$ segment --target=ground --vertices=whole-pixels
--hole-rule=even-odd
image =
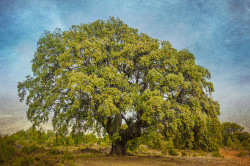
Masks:
[[[153,166],[151,165],[158,166],[174,166],[178,165],[193,166],[199,165],[200,166],[246,166],[250,165],[250,160],[249,156],[241,157],[236,156],[239,152],[240,151],[232,150],[220,149],[220,154],[225,157],[224,158],[220,157],[202,156],[193,157],[187,156],[189,157],[171,156],[163,156],[153,155],[143,156],[139,155],[135,156],[126,156],[122,157],[116,156],[109,156],[102,154],[94,154],[96,155],[91,154],[87,154],[81,155],[75,158],[74,161],[75,164],[81,166],[85,165],[92,166]]]
[[[238,150],[234,150],[224,149],[220,149],[220,151],[219,151],[222,156],[224,156],[225,159],[228,159],[232,161],[235,161],[237,165],[244,166],[242,165],[246,166],[244,165],[249,166],[250,164],[250,156],[243,156],[239,157],[238,154],[241,152]]]

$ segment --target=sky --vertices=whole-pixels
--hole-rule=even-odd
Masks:
[[[67,30],[73,25],[78,25],[82,23],[89,23],[99,19],[106,20],[111,16],[120,19],[131,27],[136,28],[141,32],[147,33],[151,37],[169,41],[173,47],[179,50],[187,48],[196,58],[196,63],[206,68],[211,72],[212,76],[211,80],[214,84],[215,90],[213,94],[213,98],[220,103],[220,108],[221,114],[219,118],[221,122],[229,121],[237,123],[245,127],[247,131],[250,131],[250,42],[250,0],[224,0],[222,1],[214,0],[124,0],[43,0],[0,0],[0,134],[12,133],[21,129],[27,129],[31,125],[26,119],[26,114],[27,106],[19,101],[17,94],[17,82],[21,82],[25,80],[25,76],[32,75],[31,68],[31,61],[35,53],[39,38],[45,30],[54,31],[56,27],[62,30]]]

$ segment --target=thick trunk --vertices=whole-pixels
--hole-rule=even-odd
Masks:
[[[140,120],[135,122],[130,121],[127,119],[125,119],[126,123],[128,126],[128,128],[126,130],[120,129],[119,132],[118,132],[121,139],[122,140],[117,140],[112,144],[112,148],[110,154],[111,155],[126,155],[127,145],[127,141],[133,139],[137,137],[140,137],[141,133],[141,128],[143,127],[143,123]],[[113,129],[110,127],[115,125],[112,125],[111,119],[107,124],[107,131],[110,137],[114,134]],[[122,114],[120,117],[120,119],[122,118]],[[121,124],[117,125],[120,126],[121,126]],[[121,122],[122,120],[120,120],[120,124]]]
[[[114,144],[113,142],[112,148],[110,154],[113,155],[126,155],[127,145],[127,141],[123,140],[125,141],[119,140],[117,140]]]

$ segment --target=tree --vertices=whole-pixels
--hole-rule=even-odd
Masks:
[[[239,125],[236,123],[229,122],[225,122],[221,124],[222,128],[221,132],[223,139],[222,144],[223,142],[223,145],[232,147],[233,146],[242,146],[244,148],[249,148],[249,144],[248,143],[250,138],[250,134],[247,132],[245,131],[244,133],[244,127]]]
[[[37,43],[37,50],[32,61],[33,76],[27,76],[25,81],[18,83],[18,94],[21,101],[25,99],[28,106],[27,117],[35,126],[48,121],[49,117],[53,116],[52,121],[53,127],[58,133],[67,134],[70,128],[72,133],[76,134],[91,129],[108,134],[112,142],[111,154],[126,155],[127,141],[138,137],[149,129],[160,133],[165,136],[167,140],[175,140],[175,145],[183,143],[185,147],[198,147],[207,148],[212,144],[219,142],[220,130],[215,124],[219,124],[218,117],[219,113],[219,104],[212,99],[213,85],[209,80],[211,75],[208,70],[201,66],[195,64],[195,56],[187,50],[176,51],[168,41],[160,41],[129,27],[120,20],[112,17],[106,21],[98,20],[92,23],[73,26],[67,31],[63,32],[58,28],[52,33],[45,31]]]
[[[230,140],[233,136],[233,135],[240,138],[241,140],[240,135],[242,135],[238,133],[242,133],[244,129],[245,128],[241,126],[236,123],[229,122],[225,122],[220,126],[222,126],[221,133],[221,134],[223,138],[223,144],[226,145],[227,145],[227,141],[229,137],[231,137]]]
[[[226,134],[230,134],[238,132],[243,132],[244,128],[244,127],[241,126],[236,123],[229,122],[225,122],[223,123],[222,124],[222,129],[223,135]]]
[[[232,147],[234,144],[230,136],[229,138],[228,136],[227,141],[227,146]]]

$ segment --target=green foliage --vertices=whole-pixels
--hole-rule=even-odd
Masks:
[[[53,32],[45,31],[37,43],[37,50],[32,61],[33,76],[27,76],[25,81],[18,83],[18,94],[21,101],[26,100],[28,107],[27,117],[36,127],[47,121],[51,112],[53,116],[52,120],[54,129],[58,132],[56,139],[56,145],[65,144],[71,144],[71,140],[65,139],[70,128],[72,136],[91,129],[108,134],[111,142],[114,146],[118,139],[122,143],[140,136],[142,131],[153,127],[157,138],[151,142],[152,146],[160,147],[162,143],[171,139],[176,147],[199,148],[211,150],[218,148],[221,137],[218,118],[219,113],[219,104],[211,98],[214,91],[213,85],[209,80],[211,76],[210,72],[202,66],[195,64],[195,56],[186,49],[179,51],[173,48],[168,41],[160,41],[142,33],[138,33],[137,29],[131,28],[120,20],[112,17],[108,21],[98,20],[88,24],[74,25],[67,32],[57,29]],[[37,133],[33,138],[44,137],[42,133]],[[164,136],[166,140],[162,139],[160,135]],[[45,136],[41,143],[47,139]]]
[[[83,143],[88,145],[91,146],[95,143],[99,142],[98,141],[98,139],[94,133],[92,133],[84,135],[82,141]]]
[[[184,157],[188,155],[188,153],[184,151],[181,152],[182,156],[183,157]]]
[[[98,142],[97,143],[101,146],[107,147],[111,145],[110,140],[108,136],[105,136],[101,138],[98,138]]]
[[[222,135],[226,135],[237,132],[242,132],[244,129],[245,128],[235,123],[229,122],[225,122],[223,123],[222,124]]]
[[[137,152],[138,151],[142,153],[148,153],[148,149],[146,145],[141,145],[137,148]]]
[[[165,149],[169,145],[167,141],[165,141],[165,139],[159,132],[155,132],[150,130],[149,131],[145,133],[144,132],[142,136],[129,141],[127,145],[130,150],[133,151],[137,149],[140,145],[147,145],[149,148],[154,149],[161,149],[161,150]],[[174,147],[173,142],[171,139],[170,143],[172,143],[171,147]]]
[[[64,160],[72,160],[74,157],[70,152],[66,150],[63,155],[62,158]]]
[[[160,132],[156,132],[152,130],[148,130],[148,132],[144,133],[139,139],[140,144],[143,144],[149,146],[150,148],[157,149],[164,149],[166,145],[165,146],[166,142],[165,143],[164,138]]]
[[[53,148],[49,150],[49,154],[54,155],[58,155],[60,152],[58,148],[53,147]]]
[[[127,146],[130,151],[134,151],[142,144],[144,143],[141,143],[141,137],[138,138],[136,138],[128,141]]]
[[[227,140],[227,144],[226,142],[227,146],[232,147],[234,144],[232,141],[231,137],[228,137]]]
[[[242,142],[249,139],[250,137],[250,133],[246,132],[244,132],[236,131],[235,133],[234,131],[234,136],[241,142]]]
[[[37,144],[33,143],[34,144],[27,144],[22,147],[22,151],[29,154],[35,152],[38,148],[39,150],[39,146]]]
[[[16,132],[17,133],[12,134],[12,138],[16,140],[18,142],[16,143],[22,144],[29,139],[29,137],[28,132],[27,132],[23,130],[20,130]]]
[[[212,154],[213,157],[222,157],[219,152],[220,151],[213,151]]]
[[[233,136],[236,132],[238,133],[243,131],[244,129],[243,127],[235,123],[229,122],[225,122],[223,123],[222,124],[222,128],[221,132],[223,139],[223,141],[222,141],[224,145],[228,145],[227,140],[228,142],[229,137],[228,139],[229,136],[232,142],[232,138]]]
[[[178,156],[178,154],[175,150],[171,148],[172,149],[169,149],[168,153],[170,154],[168,155],[174,156]]]
[[[49,137],[51,138],[51,136],[43,131],[43,130],[39,129],[41,130],[37,130],[35,129],[31,128],[25,131],[23,130],[21,130],[13,134],[12,136],[17,142],[17,143],[21,144],[25,144],[28,140],[29,143],[31,143],[43,144],[48,141]]]
[[[248,151],[239,151],[241,152],[236,155],[240,157],[245,156],[250,156],[250,152]]]
[[[167,141],[167,148],[169,149],[173,149],[174,147],[174,145],[172,139],[169,139],[169,141]]]
[[[17,132],[11,135],[5,135],[0,137],[0,165],[20,165],[24,166],[29,165],[38,165],[40,166],[55,165],[59,163],[63,163],[66,165],[73,165],[71,161],[68,161],[73,159],[73,152],[65,150],[65,147],[61,146],[55,147],[54,145],[52,148],[47,146],[47,141],[56,138],[56,134],[50,131],[41,133],[44,134],[45,141],[42,139],[40,130],[30,129],[25,131],[23,130]],[[41,137],[42,141],[38,139]]]
[[[33,165],[34,161],[35,161],[33,157],[31,156],[26,156],[22,158],[20,158],[20,162],[19,160],[21,166],[28,166]]]
[[[0,136],[0,165],[2,161],[3,162],[10,160],[17,152],[17,150],[15,144],[15,139],[12,137],[8,135],[3,135],[5,136]]]
[[[222,129],[221,131],[223,138],[222,144],[225,146],[231,147],[232,148],[236,148],[238,149],[242,147],[243,148],[247,150],[248,149],[250,149],[250,143],[249,145],[250,139],[250,135],[248,132],[244,132],[244,127],[241,126],[235,123],[228,122],[224,122],[223,124],[222,122]]]
[[[242,145],[245,149],[246,147],[246,150],[250,151],[250,138],[248,138],[248,139],[242,142]]]

